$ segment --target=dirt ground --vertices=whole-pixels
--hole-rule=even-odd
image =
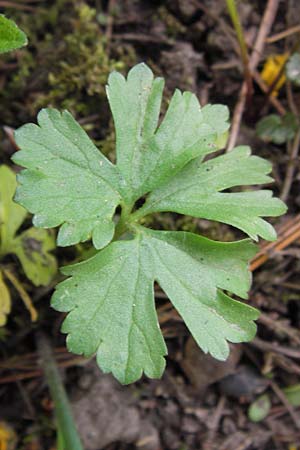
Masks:
[[[278,232],[278,241],[269,245],[260,241],[261,253],[252,261],[253,281],[248,304],[261,309],[257,337],[250,343],[232,345],[230,358],[224,363],[202,354],[179,317],[158,287],[155,293],[160,322],[168,347],[167,369],[161,380],[144,379],[130,386],[122,387],[109,375],[102,375],[93,360],[88,361],[67,352],[64,337],[59,330],[63,317],[49,307],[50,296],[60,274],[47,287],[35,287],[27,280],[13,257],[8,256],[0,265],[7,265],[16,273],[33,300],[39,315],[38,321],[33,324],[14,290],[13,309],[6,326],[0,329],[0,420],[11,432],[11,447],[1,447],[1,426],[0,431],[0,450],[55,450],[55,425],[53,419],[53,404],[43,378],[36,349],[36,333],[41,329],[49,335],[72,403],[77,424],[86,450],[160,450],[300,450],[300,388],[291,404],[285,389],[300,383],[300,281],[299,161],[297,152],[291,156],[290,145],[265,142],[256,135],[256,123],[270,113],[282,114],[300,106],[300,91],[285,83],[276,95],[262,85],[260,74],[267,57],[293,51],[300,43],[299,32],[277,40],[266,39],[257,63],[252,95],[243,109],[236,142],[251,145],[254,154],[268,158],[272,163],[275,182],[271,187],[277,196],[283,193],[289,208],[285,216],[271,221]],[[108,156],[114,159],[114,133],[104,89],[108,73],[115,68],[124,72],[138,61],[145,61],[155,73],[166,77],[165,106],[174,89],[191,90],[197,94],[201,103],[223,103],[229,106],[232,116],[240,97],[244,74],[237,39],[223,0],[97,0],[93,1],[63,0],[0,0],[0,10],[16,21],[29,37],[29,46],[0,59],[0,162],[13,166],[9,158],[16,150],[11,131],[26,122],[35,120],[38,110],[45,105],[69,109]],[[227,226],[172,214],[158,214],[151,226],[162,229],[183,229],[201,233],[212,238],[226,241],[242,237],[241,233]],[[245,0],[237,3],[250,56],[269,1]],[[272,21],[268,38],[298,25],[300,18],[300,0],[282,0]],[[59,266],[72,262],[90,248],[88,244],[68,249],[57,248],[55,252]],[[258,422],[249,417],[249,408],[258,398],[262,409],[266,400],[270,403],[267,416]]]

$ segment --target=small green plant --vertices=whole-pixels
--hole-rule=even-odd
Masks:
[[[5,17],[4,15],[0,14],[0,53],[8,52],[20,48],[27,44],[27,38],[24,32],[19,29],[15,23],[11,20]]]
[[[297,117],[293,113],[289,112],[282,117],[277,114],[271,114],[263,118],[257,123],[256,130],[257,135],[261,138],[267,142],[272,142],[276,144],[281,145],[286,143],[294,138],[299,128],[299,122]]]
[[[228,243],[216,242],[192,233],[151,230],[142,225],[145,216],[156,212],[170,211],[222,222],[237,227],[256,240],[260,236],[271,241],[276,238],[275,230],[261,216],[277,216],[285,212],[286,206],[269,191],[221,192],[235,186],[269,183],[271,167],[268,162],[251,154],[249,147],[238,147],[229,153],[204,161],[205,156],[217,150],[229,127],[227,106],[207,105],[201,108],[195,95],[189,92],[175,91],[163,120],[159,123],[159,119],[164,80],[156,77],[145,64],[139,64],[130,71],[126,80],[119,72],[113,72],[108,79],[107,94],[116,128],[116,166],[103,156],[69,113],[50,109],[42,110],[38,116],[38,125],[28,124],[16,131],[16,139],[21,150],[13,156],[14,162],[26,168],[18,175],[19,186],[14,199],[34,214],[34,226],[48,228],[60,226],[57,239],[58,245],[67,246],[90,239],[99,252],[88,260],[62,269],[70,277],[58,285],[52,299],[52,306],[59,311],[69,312],[61,330],[67,334],[68,350],[89,356],[97,352],[97,362],[104,372],[112,372],[121,383],[131,383],[144,373],[150,377],[160,377],[164,371],[167,349],[159,327],[154,301],[154,281],[158,282],[182,317],[201,348],[220,360],[226,359],[230,350],[227,341],[238,342],[251,340],[257,330],[253,321],[260,315],[257,310],[230,297],[225,290],[246,299],[251,280],[247,262],[256,253],[256,247],[249,239]],[[119,205],[122,210],[115,226],[116,209]]]
[[[289,80],[297,86],[300,86],[300,53],[298,52],[292,54],[287,63],[286,68],[286,75]]]
[[[277,114],[271,114],[259,120],[256,126],[256,132],[259,137],[268,142],[280,145],[287,143],[295,138],[299,132],[300,126],[300,119],[299,112],[296,105],[292,108],[293,112],[290,111],[281,116]],[[286,77],[291,83],[297,87],[300,86],[300,53],[293,53],[288,60],[286,64],[285,71]]]
[[[265,419],[269,413],[272,405],[271,404],[270,396],[267,394],[262,394],[252,402],[248,409],[248,415],[249,419],[253,422],[259,422]]]
[[[19,228],[21,227],[27,216],[27,211],[21,206],[12,201],[17,185],[15,173],[8,167],[3,164],[0,168],[0,327],[6,323],[6,317],[9,313],[11,308],[11,300],[9,290],[5,282],[6,277],[12,283],[19,293],[31,313],[32,320],[36,320],[36,313],[26,292],[20,283],[10,270],[5,265],[1,263],[7,255],[14,255],[18,258],[26,276],[31,280],[34,285],[48,285],[57,271],[57,265],[55,257],[50,253],[55,247],[55,240],[53,234],[48,231],[31,227],[18,233]]]

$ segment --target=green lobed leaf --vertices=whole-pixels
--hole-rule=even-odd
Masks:
[[[2,53],[14,50],[24,46],[27,44],[27,38],[24,32],[19,29],[15,23],[11,20],[5,17],[4,15],[0,14],[0,53]]]
[[[289,59],[286,65],[286,74],[287,78],[295,84],[295,85],[300,86],[300,53],[296,51]]]
[[[143,208],[145,214],[161,211],[170,211],[222,222],[232,225],[242,230],[255,240],[260,236],[268,240],[276,240],[276,233],[272,226],[261,218],[261,216],[277,216],[283,214],[286,210],[285,204],[278,199],[272,197],[272,191],[254,191],[227,193],[220,192],[232,187],[256,184],[267,183],[273,180],[267,175],[271,170],[271,165],[261,158],[251,155],[250,147],[242,146],[236,148],[229,153],[215,158],[203,163],[196,159],[189,164],[170,181],[152,192],[148,198]]]
[[[153,282],[157,280],[183,318],[201,348],[221,360],[226,359],[230,350],[226,341],[237,342],[250,340],[255,334],[256,327],[252,321],[258,317],[258,311],[232,299],[218,289],[225,289],[246,298],[250,283],[250,276],[247,265],[248,259],[256,253],[255,246],[247,240],[231,243],[218,243],[190,233],[150,231],[140,227],[136,238],[132,240],[114,242],[101,252],[87,261],[65,268],[62,272],[73,277],[59,284],[52,300],[52,306],[61,311],[70,311],[63,325],[62,331],[69,334],[67,340],[68,349],[75,353],[87,355],[97,352],[97,361],[104,372],[112,372],[121,383],[130,383],[141,377],[143,371],[151,378],[161,377],[165,364],[163,357],[167,352],[159,327],[154,305]]]
[[[291,405],[295,407],[299,407],[300,405],[300,384],[295,384],[293,385],[288,386],[284,388],[283,387],[283,392],[288,401]]]
[[[164,80],[160,78],[154,79],[152,71],[144,64],[139,64],[130,70],[127,79],[117,72],[111,74],[108,81],[107,93],[114,120],[116,131],[116,142],[117,164],[126,181],[126,195],[130,194],[130,198],[134,201],[174,175],[180,169],[193,158],[207,154],[217,149],[217,138],[229,129],[228,119],[229,115],[227,107],[220,105],[209,105],[201,108],[196,96],[189,92],[182,93],[177,89],[170,102],[166,115],[158,127],[158,123]]]
[[[119,381],[123,383],[133,382],[141,376],[143,370],[149,377],[156,378],[162,375],[165,365],[164,356],[167,351],[158,324],[154,303],[152,274],[153,270],[152,262],[146,258],[139,239],[131,241],[121,241],[112,243],[100,253],[85,262],[63,269],[64,273],[73,277],[58,285],[57,290],[52,299],[52,306],[61,311],[71,311],[64,322],[62,331],[68,333],[67,344],[71,351],[79,354],[90,355],[97,352],[97,361],[104,372],[112,372]]]
[[[103,247],[112,239],[114,232],[114,223],[112,219],[116,208],[120,201],[120,195],[118,191],[119,175],[117,170],[97,149],[84,131],[68,112],[61,113],[56,110],[46,109],[40,112],[38,116],[39,126],[32,124],[27,124],[16,131],[16,142],[22,150],[14,154],[13,161],[27,168],[18,177],[19,187],[16,193],[15,200],[34,214],[33,222],[35,226],[47,228],[54,227],[62,224],[57,239],[58,245],[65,246],[71,245],[88,239],[92,236],[94,246],[99,249]]]
[[[294,114],[289,112],[282,117],[276,114],[272,114],[265,117],[258,122],[256,129],[257,135],[264,140],[268,142],[272,142],[276,144],[280,145],[285,143],[294,137],[299,127],[298,120]]]
[[[26,275],[36,286],[43,285],[47,285],[50,283],[57,271],[57,264],[56,259],[50,252],[55,249],[55,240],[53,234],[50,230],[46,230],[33,228],[29,228],[15,238],[11,249],[19,259]]]
[[[123,201],[131,203],[154,186],[169,178],[193,157],[207,154],[217,148],[215,142],[229,128],[227,107],[220,105],[208,105],[201,110],[198,101],[194,95],[188,92],[181,94],[179,90],[174,94],[165,118],[156,133],[163,84],[161,79],[153,80],[153,74],[146,65],[141,64],[130,70],[127,82],[121,74],[114,72],[110,75],[107,90],[110,103],[115,120],[117,139],[117,166],[112,165],[96,148],[86,134],[68,112],[59,113],[56,109],[43,109],[38,116],[38,125],[28,124],[15,131],[16,142],[22,150],[16,153],[13,158],[14,162],[30,170],[22,172],[18,179],[20,186],[17,191],[15,200],[34,214],[33,224],[38,227],[53,227],[62,225],[58,235],[58,245],[65,246],[85,241],[91,237],[96,248],[100,249],[110,242],[114,233],[114,224],[112,220],[116,207]]]
[[[52,307],[68,313],[63,325],[69,350],[79,354],[90,355],[96,352],[98,364],[106,372],[112,372],[123,384],[139,379],[143,372],[150,377],[160,377],[164,369],[167,350],[159,327],[154,304],[154,283],[158,282],[182,317],[201,348],[221,360],[226,359],[229,351],[228,342],[249,341],[254,335],[258,311],[228,296],[228,292],[246,299],[251,280],[247,264],[256,248],[247,240],[231,243],[215,242],[190,233],[154,231],[141,227],[138,222],[147,214],[158,211],[171,211],[224,222],[239,228],[256,240],[258,235],[271,240],[276,236],[274,229],[262,217],[282,214],[285,210],[284,203],[272,197],[270,191],[256,191],[226,192],[233,187],[269,183],[270,163],[251,155],[248,147],[239,147],[228,154],[204,161],[205,156],[222,146],[228,130],[228,109],[221,105],[207,105],[202,108],[192,93],[175,91],[164,118],[159,118],[164,80],[155,77],[145,64],[139,64],[132,69],[126,78],[115,72],[109,76],[107,93],[115,124],[117,164],[113,165],[98,150],[69,113],[49,109],[39,112],[38,125],[28,124],[17,131],[16,138],[21,151],[15,154],[14,161],[26,168],[20,174],[16,200],[34,214],[34,224],[45,229],[61,225],[58,235],[58,245],[69,245],[91,238],[96,249],[106,247],[91,258],[62,270],[69,278],[58,285],[52,300]],[[143,207],[134,211],[134,202],[148,193]],[[115,230],[113,217],[119,204],[122,211]],[[128,240],[117,240],[125,233]]]

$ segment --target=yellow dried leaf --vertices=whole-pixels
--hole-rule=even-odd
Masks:
[[[0,450],[15,450],[17,441],[17,437],[15,431],[5,422],[1,421],[0,424]]]
[[[0,326],[1,326],[5,325],[7,317],[7,316],[10,312],[11,308],[11,299],[9,290],[3,278],[2,272],[0,270]],[[1,446],[0,450],[2,450]]]
[[[272,86],[276,79],[279,73],[286,62],[288,58],[288,53],[285,53],[281,55],[278,54],[269,56],[265,62],[261,74],[262,79],[268,86]],[[285,74],[283,73],[278,80],[273,90],[272,95],[277,96],[280,89],[285,82],[286,78]]]

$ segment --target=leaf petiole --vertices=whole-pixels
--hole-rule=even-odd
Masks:
[[[152,212],[148,210],[148,205],[145,203],[142,207],[138,209],[133,213],[130,215],[130,219],[129,221],[130,223],[134,223],[138,222],[143,218]]]
[[[114,240],[116,240],[123,234],[130,229],[134,227],[139,223],[142,218],[151,213],[145,205],[138,209],[132,213],[133,205],[129,205],[123,204],[120,219],[115,228]]]
[[[129,204],[123,203],[121,206],[121,213],[120,218],[116,226],[115,230],[114,239],[112,240],[116,240],[128,230],[128,226],[130,215],[131,217],[131,212],[133,208],[133,204]]]

